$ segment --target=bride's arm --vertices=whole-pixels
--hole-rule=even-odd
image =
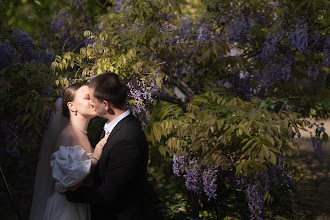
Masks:
[[[92,167],[95,167],[100,159],[101,157],[101,153],[102,155],[103,148],[107,142],[109,135],[110,134],[106,135],[105,136],[105,137],[101,139],[95,147],[93,154],[91,157],[93,159],[92,162]]]
[[[90,158],[92,158],[91,170],[91,174],[95,169],[96,167],[98,162],[100,159],[103,149],[104,146],[107,142],[107,138],[108,140],[109,135],[106,135],[105,137],[101,139],[95,147],[93,154],[89,154]],[[89,174],[88,176],[83,179],[83,180],[76,184],[68,188],[69,190],[74,191],[84,184],[86,181],[90,176]]]

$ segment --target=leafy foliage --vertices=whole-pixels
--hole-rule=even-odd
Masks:
[[[56,88],[55,83],[55,76],[51,74],[50,67],[50,62],[53,58],[53,54],[36,46],[33,40],[26,32],[18,30],[13,30],[8,27],[4,26],[0,28],[4,31],[1,38],[0,45],[1,51],[3,58],[0,63],[0,100],[2,104],[0,107],[1,114],[0,118],[1,130],[1,144],[0,154],[7,153],[18,156],[19,152],[17,147],[23,135],[19,134],[29,127],[31,131],[35,131],[41,134],[51,111],[55,112],[57,109],[53,102],[53,92]]]
[[[209,189],[210,185],[214,184],[214,181],[206,181],[205,173],[210,173],[213,167],[219,172],[227,172],[227,178],[232,178],[229,174],[235,174],[235,182],[228,186],[238,190],[248,190],[251,201],[256,199],[252,194],[251,187],[262,187],[263,191],[255,189],[257,193],[262,193],[261,200],[271,201],[270,188],[265,186],[272,184],[264,179],[268,170],[287,167],[282,158],[294,155],[298,153],[297,139],[293,139],[293,131],[298,133],[308,122],[300,118],[297,113],[284,111],[274,112],[261,107],[261,99],[255,98],[250,102],[237,98],[231,98],[224,90],[218,89],[192,98],[188,104],[185,112],[180,108],[172,105],[163,107],[159,114],[161,121],[152,124],[151,139],[154,144],[159,146],[159,150],[164,156],[168,155],[173,156],[173,170],[176,175],[182,173],[186,180],[186,188],[200,195],[203,190],[210,197],[216,198],[216,194],[211,196]],[[298,168],[291,167],[291,174],[285,171],[288,178],[300,178]],[[260,179],[264,185],[256,185]],[[243,179],[242,183],[238,183],[238,179]],[[234,167],[234,173],[230,172]],[[175,167],[176,162],[179,166]]]

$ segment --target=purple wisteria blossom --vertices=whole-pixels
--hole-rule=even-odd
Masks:
[[[290,173],[288,168],[284,166],[283,162],[281,165],[281,162],[279,166],[277,166],[277,175],[280,181],[280,186],[283,187],[283,186],[285,187],[285,191],[289,192],[292,196],[292,183],[293,185],[292,179],[292,175]]]
[[[308,68],[307,72],[309,79],[310,79],[314,81],[316,80],[320,73],[318,68],[316,67],[318,66],[311,66],[309,67]]]
[[[288,49],[287,48],[283,54],[281,62],[282,60],[282,64],[281,71],[280,74],[279,72],[281,80],[285,81],[286,82],[290,79],[292,70],[294,69],[295,65],[294,55],[293,54],[291,50]]]
[[[190,16],[187,16],[181,19],[182,26],[179,27],[179,33],[181,37],[191,36],[193,34],[192,25],[190,18]]]
[[[278,64],[272,63],[268,63],[262,71],[263,80],[263,84],[265,87],[269,87],[270,86],[274,83],[280,81],[282,77],[281,78],[282,72],[282,66]]]
[[[0,70],[1,70],[10,65],[10,64],[15,62],[17,58],[16,57],[16,49],[11,47],[10,42],[9,40],[5,40],[4,43],[0,43],[0,58],[1,56],[0,63]]]
[[[124,0],[116,0],[114,1],[115,3],[114,9],[116,12],[119,11],[123,9]]]
[[[330,68],[330,35],[327,35],[326,39],[324,43],[323,58],[324,62],[324,66]]]
[[[217,178],[218,168],[216,167],[212,167],[214,168],[208,168],[203,171],[203,178],[202,176],[203,182],[203,188],[205,193],[208,198],[208,202],[211,198],[216,199],[217,195],[216,190],[217,192],[217,182],[216,184]]]
[[[147,123],[148,119],[147,118],[147,111],[153,108],[154,98],[156,98],[160,95],[161,91],[161,89],[157,84],[157,79],[158,75],[155,75],[152,79],[150,83],[148,83],[136,80],[133,80],[128,83],[127,86],[129,90],[129,97],[133,98],[134,102],[130,106],[133,113],[135,115],[144,122]]]
[[[246,191],[248,195],[249,200],[248,205],[249,208],[251,213],[250,219],[257,220],[263,220],[263,209],[264,205],[263,196],[263,190],[259,182],[254,182],[256,183],[250,183],[247,188]]]
[[[249,26],[249,24],[248,20],[245,15],[241,14],[239,14],[233,17],[235,18],[229,22],[227,26],[227,31],[230,44],[231,43],[237,42],[241,42],[245,39],[248,32]]]
[[[173,156],[173,166],[172,164],[173,173],[178,177],[182,176],[179,174],[181,173],[183,168],[185,164],[185,158],[184,156],[180,156],[178,157],[175,153]]]
[[[274,34],[269,34],[266,39],[264,43],[264,46],[262,50],[261,56],[261,60],[264,62],[269,62],[273,57],[276,51],[277,39],[276,35]]]
[[[263,82],[263,86],[268,87],[277,82],[282,80],[286,82],[290,79],[291,73],[295,65],[294,57],[291,50],[286,50],[281,58],[283,62],[279,63],[273,63],[271,62],[266,65],[262,70]]]
[[[210,40],[210,34],[211,36],[210,30],[210,26],[204,23],[201,23],[199,27],[197,41],[202,42],[208,42],[206,41]]]
[[[318,32],[320,31],[313,31],[315,32],[310,32],[308,36],[308,44],[310,49],[314,52],[318,54],[322,52],[323,52],[324,44],[325,46],[326,35],[322,35]]]
[[[195,194],[200,195],[202,190],[202,182],[200,172],[200,165],[199,165],[197,160],[196,159],[192,159],[194,160],[189,161],[189,165],[186,168],[184,177],[186,178],[186,182],[185,183],[186,187],[189,191],[193,191]]]
[[[33,56],[35,49],[34,41],[33,40],[25,31],[15,30],[12,36],[13,44],[16,48],[20,48],[22,51],[23,56],[25,59],[26,60],[30,60]]]
[[[298,20],[294,26],[293,26],[291,31],[288,33],[288,37],[290,41],[291,45],[296,47],[300,53],[306,53],[308,48],[308,24],[302,19],[300,20]]]
[[[82,1],[78,0],[70,0],[69,3],[70,5],[79,10],[84,10],[85,9]]]
[[[54,16],[52,21],[51,24],[51,31],[55,33],[60,39],[65,41],[66,40],[70,37],[70,23],[72,22],[73,18],[71,14],[70,15],[64,7],[59,13],[59,14]]]

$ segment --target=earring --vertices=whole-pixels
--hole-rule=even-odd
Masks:
[[[77,111],[75,111],[75,116],[77,116]]]

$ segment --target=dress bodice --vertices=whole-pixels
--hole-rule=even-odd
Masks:
[[[59,192],[63,192],[67,191],[67,188],[75,185],[84,179],[90,172],[92,161],[89,154],[86,153],[84,149],[77,145],[78,146],[61,146],[58,151],[54,152],[51,157],[50,162],[51,167],[52,171],[52,176],[55,180],[55,191]]]

